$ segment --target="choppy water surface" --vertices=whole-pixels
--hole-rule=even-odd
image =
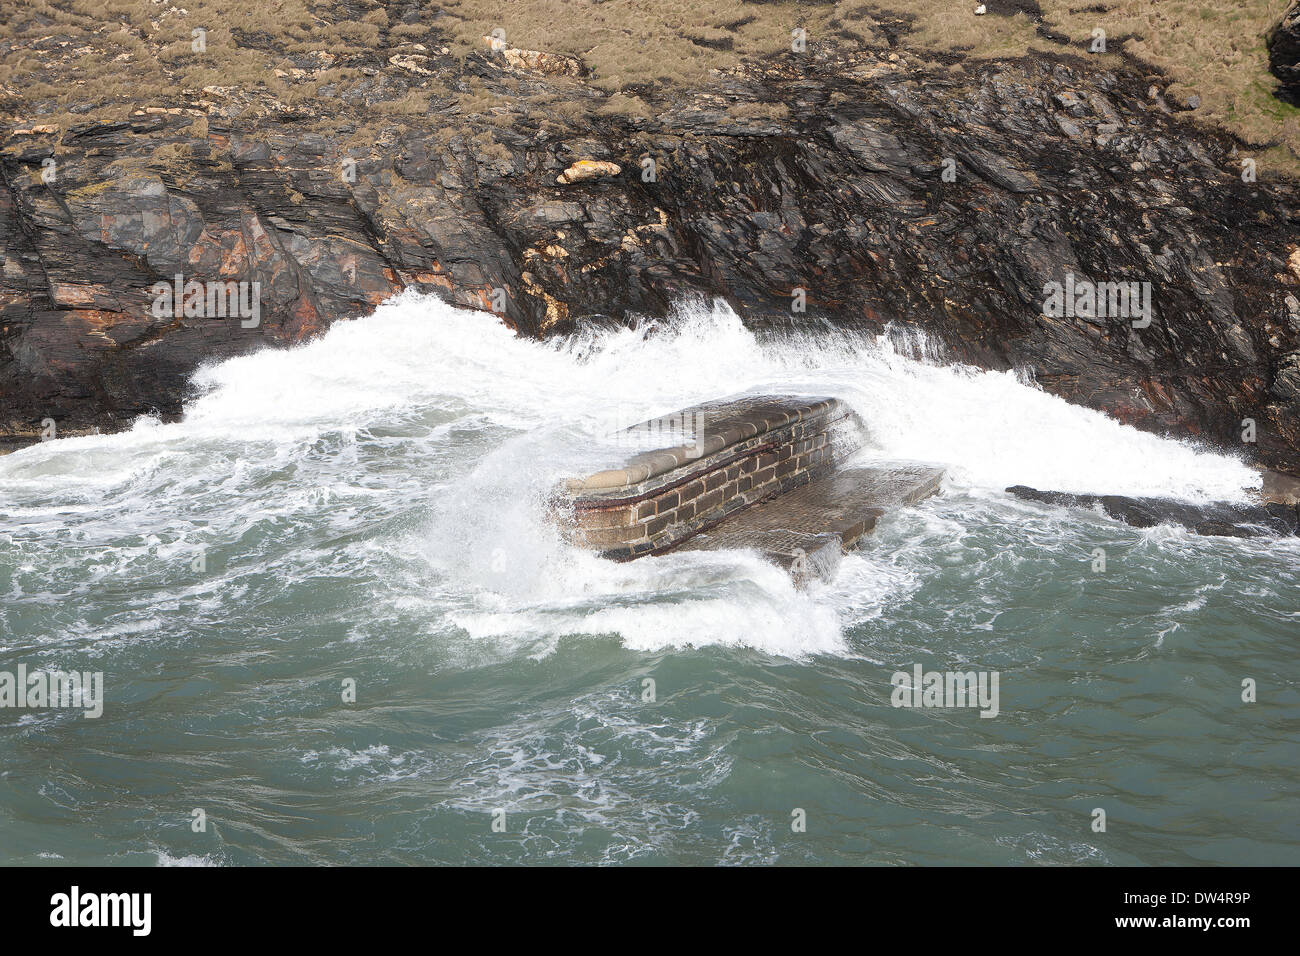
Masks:
[[[62,710],[0,710],[0,863],[1300,863],[1299,547],[1295,541],[1202,538],[1168,527],[1137,531],[1100,515],[1013,500],[1000,490],[1013,482],[1069,491],[1240,498],[1254,477],[1235,459],[1140,433],[1046,395],[1014,376],[943,367],[914,340],[820,336],[760,342],[726,308],[687,307],[669,324],[549,345],[519,340],[489,317],[406,296],[295,351],[267,351],[204,370],[183,423],[140,422],[129,434],[58,440],[0,458],[0,669],[103,671],[109,699],[99,720]],[[951,469],[945,496],[887,518],[830,583],[797,593],[782,573],[745,552],[679,554],[616,565],[563,546],[543,517],[542,495],[557,479],[622,454],[604,438],[613,427],[745,390],[841,395],[861,411],[872,432],[865,456],[945,462]],[[924,669],[999,671],[1001,714],[890,707],[892,673]],[[1257,681],[1259,703],[1241,702],[1242,679]],[[1107,832],[1090,828],[1097,807],[1107,810]],[[807,832],[791,832],[794,809],[806,812]],[[206,811],[207,832],[192,831],[193,809]],[[1106,571],[1093,572],[1094,548],[1106,550]],[[346,680],[356,681],[356,704],[341,700]]]

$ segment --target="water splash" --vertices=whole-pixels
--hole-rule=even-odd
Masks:
[[[271,562],[292,580],[309,579],[323,559],[347,574],[384,566],[386,546],[354,540],[368,524],[394,536],[429,569],[423,581],[406,566],[389,576],[430,593],[434,612],[470,639],[541,654],[564,634],[614,634],[637,649],[704,644],[743,645],[773,654],[848,653],[842,630],[915,588],[906,571],[851,560],[837,585],[800,594],[781,573],[752,554],[669,555],[618,566],[563,544],[547,514],[546,495],[561,478],[609,465],[622,453],[608,438],[614,428],[729,394],[775,392],[840,396],[862,413],[871,434],[864,458],[905,458],[947,464],[953,494],[1000,497],[1003,486],[1019,483],[1060,490],[1199,498],[1239,498],[1258,477],[1238,459],[1142,432],[1049,395],[1014,375],[936,364],[942,354],[920,334],[896,328],[881,336],[818,331],[759,338],[724,303],[687,302],[666,319],[544,343],[515,337],[491,315],[454,308],[434,298],[404,293],[365,319],[335,324],[323,337],[295,349],[264,351],[204,368],[193,379],[200,393],[177,424],[142,418],[128,433],[59,440],[0,458],[6,524],[20,541],[44,527],[112,557],[83,586],[124,573],[164,578],[164,565],[200,548],[230,551],[228,588],[248,589],[249,562]],[[250,529],[273,527],[291,539],[297,528],[315,541],[312,548],[283,547]],[[32,572],[12,572],[18,592],[36,587]],[[418,524],[410,526],[410,502],[421,504]],[[340,551],[321,550],[331,540],[347,542]]]

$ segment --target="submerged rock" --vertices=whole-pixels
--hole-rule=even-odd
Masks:
[[[1141,498],[1111,495],[1076,494],[1038,490],[1025,486],[1012,486],[1005,490],[1019,498],[1068,507],[1100,509],[1111,517],[1136,527],[1145,528],[1163,524],[1182,525],[1198,534],[1239,537],[1300,535],[1300,507],[1273,502],[1257,505],[1218,502],[1199,504],[1164,498]]]

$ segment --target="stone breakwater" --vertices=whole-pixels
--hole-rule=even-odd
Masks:
[[[766,397],[712,402],[679,412],[670,420],[693,425],[693,432],[678,445],[637,453],[621,467],[566,482],[555,506],[570,515],[574,543],[620,560],[666,551],[743,509],[797,487],[826,472],[861,446],[863,425],[854,412],[835,398]],[[626,435],[656,434],[659,423],[652,420],[626,430]]]
[[[566,482],[552,501],[556,516],[574,544],[622,560],[673,550],[753,550],[787,570],[798,586],[836,574],[841,554],[855,547],[885,513],[938,493],[945,473],[943,467],[915,462],[890,462],[867,467],[841,467],[861,446],[866,430],[858,414],[837,398],[764,396],[715,401],[625,429],[621,434],[635,438],[675,433],[678,442],[634,455],[620,467]]]

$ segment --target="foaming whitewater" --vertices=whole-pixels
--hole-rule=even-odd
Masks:
[[[1300,717],[1293,647],[1300,616],[1300,542],[1199,537],[1180,527],[1130,528],[1098,512],[1020,501],[1003,486],[1209,498],[1238,498],[1254,473],[1229,456],[1144,434],[1046,395],[1015,376],[947,366],[929,340],[904,328],[876,336],[754,336],[726,307],[691,303],[664,321],[544,343],[517,338],[490,316],[407,295],[302,347],[241,357],[200,370],[182,422],[139,421],[128,433],[57,440],[0,457],[0,670],[103,672],[106,705],[99,720],[62,709],[0,710],[0,863],[94,865],[685,863],[1294,865],[1295,726]],[[554,483],[624,458],[617,427],[743,391],[836,395],[858,409],[871,431],[863,459],[918,459],[948,466],[946,493],[886,515],[830,581],[796,592],[785,573],[750,552],[673,553],[618,565],[565,545],[545,510]],[[927,669],[1000,672],[1001,714],[891,707],[891,674],[921,664]],[[1100,804],[1125,823],[1100,837],[1089,832],[1087,811]],[[1258,706],[1235,705],[1244,674],[1265,691]],[[197,834],[189,824],[194,806],[218,823]],[[817,824],[791,835],[791,806]],[[503,834],[488,822],[502,809],[510,820]]]
[[[940,364],[915,332],[882,336],[817,333],[760,339],[724,304],[688,303],[667,320],[545,343],[515,337],[490,314],[455,309],[434,298],[407,294],[391,300],[366,319],[335,324],[325,336],[293,350],[269,350],[201,369],[184,421],[167,425],[144,418],[126,433],[59,440],[0,458],[6,522],[15,539],[56,529],[102,559],[91,583],[126,573],[159,575],[159,561],[178,560],[197,549],[230,553],[227,569],[188,586],[195,598],[216,602],[257,585],[238,558],[256,554],[287,582],[370,571],[385,584],[372,601],[424,615],[430,634],[485,654],[546,656],[568,635],[610,636],[636,651],[705,644],[744,646],[777,655],[849,654],[844,628],[873,616],[917,587],[914,573],[889,555],[871,552],[846,561],[838,582],[797,592],[784,574],[750,553],[671,554],[618,565],[565,545],[547,518],[543,499],[559,479],[606,466],[626,453],[610,436],[617,428],[706,400],[748,392],[835,395],[857,408],[869,427],[866,459],[910,459],[946,464],[952,498],[998,499],[1011,483],[1053,490],[1238,500],[1259,478],[1234,457],[1144,433],[1046,394],[1013,375]],[[956,519],[920,508],[929,535]],[[13,588],[37,587],[37,576],[17,574]]]

